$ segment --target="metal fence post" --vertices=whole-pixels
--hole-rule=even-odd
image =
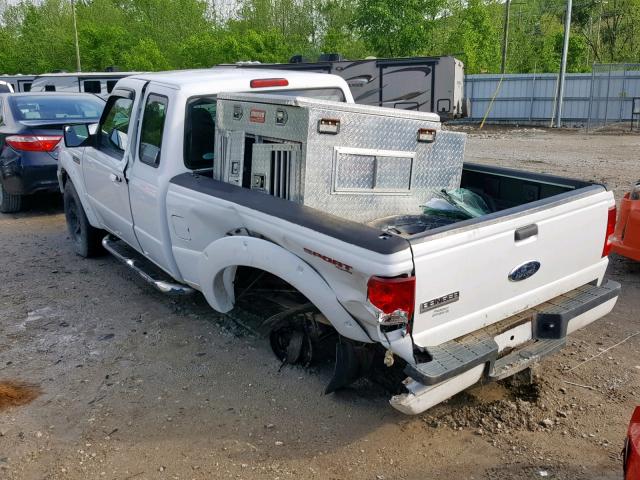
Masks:
[[[612,68],[612,64],[609,64],[609,68],[607,84],[607,91],[605,101],[605,114],[604,119],[603,126],[607,126],[608,114],[608,107],[610,91],[611,76]]]
[[[552,114],[550,119],[550,123],[549,127],[552,128],[556,117],[556,111],[558,96],[558,88],[560,80],[560,75],[556,75],[555,95],[553,101],[552,110]]]
[[[625,103],[626,95],[626,80],[627,64],[624,64],[623,69],[623,78],[622,89],[620,97],[620,108],[619,121],[622,122],[623,118],[623,108]]]
[[[531,123],[532,119],[533,113],[533,108],[535,97],[536,73],[535,75],[535,72],[532,81],[532,83],[530,99],[529,120]]]
[[[592,71],[590,87],[589,103],[588,108],[587,129],[587,133],[589,132],[591,125],[592,106],[593,102],[593,96],[595,76],[595,64],[592,64]]]
[[[473,105],[474,99],[474,89],[475,81],[473,80],[471,80],[471,91],[470,95],[471,111],[471,118],[475,117],[474,116],[475,109]]]

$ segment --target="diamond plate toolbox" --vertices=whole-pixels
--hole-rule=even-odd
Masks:
[[[291,200],[349,220],[366,222],[391,215],[421,213],[421,208],[438,190],[458,188],[460,184],[466,136],[462,133],[443,131],[437,114],[266,94],[220,94],[217,106],[217,156],[214,165],[214,178]],[[419,131],[426,129],[436,132],[433,143],[419,141]]]

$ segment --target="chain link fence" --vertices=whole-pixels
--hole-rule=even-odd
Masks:
[[[479,122],[486,118],[489,123],[528,124],[551,126],[555,113],[558,74],[539,73],[537,74],[508,74],[503,76],[492,74],[467,75],[465,79],[465,96],[471,100],[471,112],[470,121]],[[606,125],[615,123],[628,122],[630,129],[632,118],[638,123],[639,117],[633,115],[634,97],[636,108],[640,108],[640,64],[595,64],[591,73],[567,74],[563,110],[563,125],[591,129],[597,129]]]
[[[634,98],[640,98],[640,64],[622,63],[624,64],[594,64],[591,77],[587,129],[604,126],[611,123],[627,122],[631,123],[633,118]]]

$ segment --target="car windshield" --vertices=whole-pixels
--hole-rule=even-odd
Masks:
[[[27,96],[16,96],[10,97],[10,102],[14,116],[16,120],[62,120],[85,119],[99,119],[106,102],[96,97],[86,96],[61,96],[47,95],[37,96],[29,95]]]

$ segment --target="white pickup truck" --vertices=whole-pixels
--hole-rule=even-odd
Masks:
[[[612,311],[621,285],[604,279],[615,218],[614,196],[601,185],[515,170],[462,163],[465,135],[442,130],[436,114],[355,105],[345,81],[333,75],[263,70],[221,69],[134,75],[117,82],[95,131],[82,124],[66,126],[58,173],[69,231],[77,253],[88,258],[104,247],[164,293],[201,292],[215,311],[230,312],[240,299],[260,293],[267,303],[283,307],[277,311],[266,309],[273,350],[283,361],[307,363],[312,357],[315,343],[332,332],[336,339],[336,371],[327,392],[342,387],[365,372],[375,362],[403,369],[402,391],[389,400],[394,408],[411,415],[425,410],[480,381],[508,378],[564,346],[567,335]],[[462,187],[479,195],[492,210],[475,218],[428,226],[421,208],[437,190]],[[262,305],[254,296],[249,304]]]

